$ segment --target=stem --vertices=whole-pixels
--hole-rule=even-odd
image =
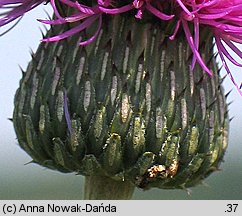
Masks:
[[[112,179],[105,176],[86,176],[85,179],[85,184],[84,199],[89,200],[126,200],[131,199],[134,191],[135,186],[129,181],[116,181]]]

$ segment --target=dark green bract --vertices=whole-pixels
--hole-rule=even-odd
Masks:
[[[138,22],[132,17],[128,18],[116,16],[112,19],[105,19],[102,29],[97,39],[86,47],[79,46],[79,41],[83,38],[92,36],[96,29],[95,24],[85,34],[72,37],[57,43],[42,43],[39,47],[22,78],[15,99],[14,124],[20,146],[32,157],[34,162],[46,167],[64,172],[73,172],[87,176],[94,175],[107,176],[118,181],[128,180],[137,186],[146,189],[151,187],[168,188],[184,188],[193,186],[217,169],[222,159],[228,143],[228,118],[227,107],[213,52],[212,38],[206,34],[200,45],[200,52],[214,73],[213,77],[209,77],[198,65],[192,72],[190,67],[192,59],[192,54],[183,34],[178,35],[173,42],[168,39],[164,29],[157,24]],[[48,36],[59,33],[63,30],[58,27],[54,27],[48,32]],[[70,115],[70,125],[68,130],[68,115]]]

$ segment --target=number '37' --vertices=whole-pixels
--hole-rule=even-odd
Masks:
[[[228,207],[225,212],[236,212],[236,210],[238,206],[238,204],[227,204],[227,208]]]

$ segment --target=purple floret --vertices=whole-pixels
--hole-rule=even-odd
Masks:
[[[13,21],[18,18],[22,17],[25,13],[31,10],[37,6],[46,1],[44,0],[0,0],[0,9],[8,10],[6,11],[2,15],[0,12],[0,27],[5,25]]]

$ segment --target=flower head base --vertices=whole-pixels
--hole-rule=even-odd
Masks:
[[[82,1],[83,3],[79,3],[80,1],[63,0],[50,0],[55,16],[54,20],[38,20],[43,23],[53,25],[60,25],[70,23],[74,24],[72,28],[61,34],[41,40],[44,42],[56,42],[71,36],[85,30],[98,21],[98,26],[96,31],[92,37],[80,42],[80,45],[87,45],[94,41],[98,35],[102,25],[102,17],[107,14],[112,15],[122,14],[136,11],[135,16],[138,20],[142,18],[145,13],[149,14],[159,19],[163,22],[177,22],[174,32],[170,37],[171,40],[174,39],[181,25],[185,33],[188,42],[194,54],[192,64],[193,69],[196,62],[211,76],[213,72],[207,67],[199,52],[199,45],[200,41],[199,32],[201,27],[208,27],[214,35],[219,55],[229,76],[241,95],[242,93],[239,85],[235,80],[227,64],[225,57],[235,65],[241,67],[242,64],[237,62],[229,53],[225,48],[224,44],[230,47],[235,54],[242,58],[242,52],[237,48],[235,43],[242,43],[242,0],[175,0],[162,1],[156,0],[130,0],[124,1],[98,0],[92,4],[88,1]],[[46,2],[43,0],[0,0],[0,8],[6,8],[11,5],[12,9],[8,12],[3,14],[3,16],[0,20],[0,26],[5,25],[18,18],[41,3]],[[61,8],[67,11],[72,11],[66,15],[61,14]],[[191,23],[193,26],[193,31],[190,30]]]

